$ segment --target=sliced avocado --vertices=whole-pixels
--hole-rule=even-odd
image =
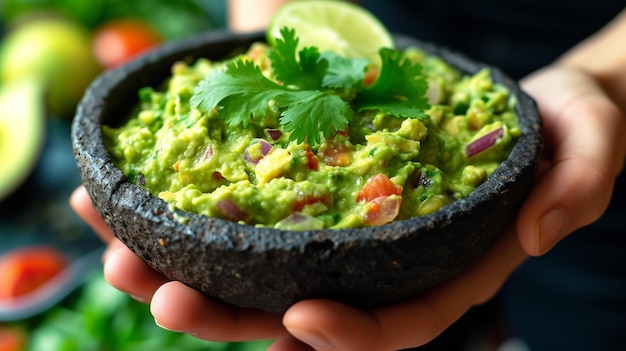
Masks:
[[[46,17],[29,17],[12,28],[2,40],[0,47],[0,84],[11,84],[21,80],[27,76],[33,76],[45,82],[45,106],[47,115],[69,119],[73,117],[76,106],[83,94],[85,89],[100,71],[91,47],[91,37],[88,31],[80,24],[67,19],[52,16]]]
[[[0,201],[7,196],[25,180],[35,166],[43,144],[45,124],[45,115],[43,103],[43,85],[40,80],[33,78],[28,78],[0,87]]]

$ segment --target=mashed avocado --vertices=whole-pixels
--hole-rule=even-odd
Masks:
[[[420,63],[429,85],[428,96],[430,106],[424,119],[400,118],[373,109],[358,112],[348,128],[313,145],[291,141],[278,122],[282,109],[270,102],[263,117],[253,123],[233,125],[226,122],[218,107],[207,113],[191,107],[190,100],[200,81],[211,71],[223,68],[224,63],[200,59],[191,64],[179,62],[172,67],[172,75],[161,90],[147,87],[139,91],[140,105],[123,126],[103,126],[105,142],[116,164],[130,180],[179,209],[253,225],[295,230],[370,226],[427,214],[468,195],[490,175],[507,156],[520,132],[514,107],[515,101],[506,88],[493,82],[487,68],[473,75],[464,75],[441,60],[411,47],[402,53],[407,60]],[[257,64],[267,77],[273,79],[269,66],[268,47],[260,43],[252,46],[242,57]]]

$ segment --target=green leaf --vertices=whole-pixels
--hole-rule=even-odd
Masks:
[[[190,100],[193,107],[207,113],[215,111],[226,119],[227,124],[249,126],[252,122],[261,120],[267,113],[270,104],[273,100],[281,111],[279,121],[291,141],[306,142],[312,145],[319,144],[322,137],[327,139],[339,131],[344,131],[355,115],[351,105],[354,101],[357,111],[377,109],[396,116],[418,118],[423,117],[428,106],[425,94],[428,86],[421,73],[421,66],[404,59],[402,52],[391,49],[380,49],[382,67],[378,78],[370,87],[361,88],[369,60],[361,59],[348,59],[331,52],[320,54],[316,47],[307,47],[297,52],[298,40],[293,29],[282,28],[281,33],[282,37],[276,40],[275,45],[268,54],[272,64],[273,76],[280,84],[268,79],[253,62],[241,59],[228,62],[223,70],[214,70],[201,81]],[[342,95],[333,89],[344,90]],[[353,94],[344,94],[347,90]]]
[[[320,133],[327,138],[344,129],[353,118],[354,112],[348,103],[340,98],[338,95],[331,94],[321,91],[304,91],[299,94],[294,94],[287,96],[278,103],[282,105],[286,104],[287,108],[282,115],[280,121],[286,131],[290,133],[290,140],[295,140],[299,143],[306,142],[311,145],[316,145],[320,143]]]
[[[281,82],[286,86],[304,90],[313,90],[320,89],[328,66],[328,62],[320,58],[320,53],[316,47],[307,47],[297,52],[298,40],[294,30],[283,28],[281,31],[282,38],[277,39],[274,48],[267,54],[271,61],[273,72],[277,80]]]
[[[398,117],[421,118],[425,116],[425,111],[429,106],[428,101],[425,94],[428,88],[428,83],[422,75],[422,66],[405,59],[402,52],[391,49],[384,48],[379,51],[382,63],[381,70],[377,79],[371,86],[360,91],[357,95],[355,102],[358,111],[377,109]]]
[[[263,117],[267,112],[269,101],[290,91],[286,88],[277,84],[266,78],[255,64],[251,61],[237,60],[227,64],[225,70],[216,69],[207,75],[198,85],[195,92],[190,101],[192,106],[207,113],[217,109],[219,114],[225,116],[229,125],[242,125],[246,128],[252,120]]]
[[[350,59],[340,56],[333,52],[325,52],[321,54],[322,59],[329,61],[327,73],[324,77],[322,84],[322,86],[328,88],[351,89],[360,86],[364,78],[366,69],[370,61],[366,59]]]

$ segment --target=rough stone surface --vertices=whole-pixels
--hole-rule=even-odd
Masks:
[[[173,61],[203,56],[215,59],[224,58],[262,38],[261,34],[237,36],[221,32],[212,32],[205,35],[167,45],[119,69],[105,73],[93,82],[79,106],[72,130],[73,147],[83,181],[96,207],[117,237],[152,267],[172,279],[179,280],[209,295],[239,306],[280,313],[299,300],[315,297],[336,299],[359,307],[376,306],[405,298],[455,275],[485,253],[512,219],[531,185],[541,147],[541,121],[534,103],[516,84],[496,68],[491,68],[496,81],[505,85],[517,96],[523,134],[509,157],[491,177],[467,198],[453,203],[432,214],[372,228],[294,232],[254,227],[188,213],[173,213],[166,203],[127,181],[122,172],[113,165],[102,142],[101,123],[114,124],[122,122],[137,101],[137,89],[147,85],[158,86],[170,73]],[[417,45],[443,58],[465,72],[475,72],[485,66],[456,53],[402,36],[396,36],[398,47]],[[179,220],[180,216],[190,218],[186,224]]]

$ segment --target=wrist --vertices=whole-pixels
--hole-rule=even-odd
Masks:
[[[615,104],[619,106],[623,114],[626,113],[626,48],[621,44],[626,36],[626,11],[624,11],[604,28],[567,52],[555,62],[555,65],[568,67],[582,70],[595,80],[602,88]]]

